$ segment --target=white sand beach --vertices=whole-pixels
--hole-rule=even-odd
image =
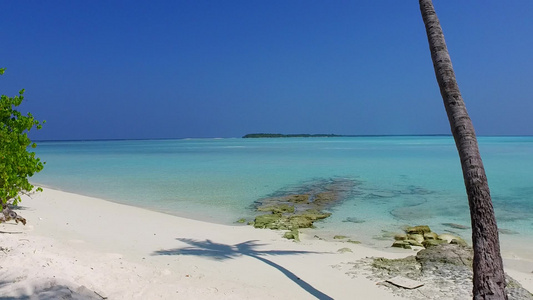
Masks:
[[[398,258],[414,254],[410,249],[385,252],[341,241],[323,241],[303,234],[299,243],[282,238],[282,232],[255,229],[250,226],[227,226],[192,220],[47,188],[43,192],[23,199],[19,213],[29,221],[26,226],[12,223],[0,224],[0,230],[7,233],[1,234],[0,271],[0,299],[118,299],[399,299],[387,289],[361,275],[345,274],[353,266],[349,263],[367,257],[376,256]],[[527,289],[533,292],[533,269],[528,269],[532,264],[527,258],[506,257],[506,271]],[[339,253],[340,248],[350,248],[352,252]]]

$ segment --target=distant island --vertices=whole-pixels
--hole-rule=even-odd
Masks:
[[[268,133],[254,133],[250,134],[246,134],[241,138],[312,138],[319,137],[317,138],[324,137],[390,137],[413,136],[419,136],[438,137],[442,136],[443,137],[447,137],[452,135],[450,134],[418,134],[410,135],[406,134],[392,135],[348,135],[326,134],[284,134],[274,133],[276,134]]]
[[[346,137],[345,135],[327,134],[282,134],[260,133],[254,133],[252,134],[247,134],[242,137],[243,138],[300,138],[305,137],[303,138],[316,137]]]

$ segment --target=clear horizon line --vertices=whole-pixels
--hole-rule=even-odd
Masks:
[[[105,138],[83,139],[35,139],[34,142],[72,142],[95,141],[128,141],[169,140],[198,139],[242,139],[244,136],[239,136],[235,137],[179,137],[157,138]],[[334,135],[330,138],[341,137],[388,137],[406,137],[410,136],[417,137],[415,136],[423,137],[425,136],[430,137],[441,136],[443,137],[448,136],[452,137],[452,134],[382,134],[362,134],[352,135],[330,134],[307,134],[282,134],[285,135],[311,135],[308,137],[301,137],[304,138],[313,138],[313,135]],[[498,135],[477,135],[477,137],[531,137],[532,135],[508,134],[502,134]],[[255,133],[258,134],[271,134],[269,133]],[[320,138],[319,136],[314,138]]]

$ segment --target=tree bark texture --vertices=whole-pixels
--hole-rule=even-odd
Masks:
[[[420,8],[426,30],[435,73],[449,121],[451,129],[460,158],[467,195],[470,209],[474,255],[473,271],[474,275],[473,282],[473,299],[507,299],[503,266],[500,250],[498,232],[488,184],[484,168],[479,151],[474,128],[461,96],[442,30],[431,0],[419,0]]]

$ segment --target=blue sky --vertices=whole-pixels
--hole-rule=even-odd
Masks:
[[[129,138],[239,137],[247,133],[426,134],[448,134],[449,128],[433,69],[417,1],[384,0],[380,1],[201,1],[16,1],[0,0],[0,66],[6,68],[6,74],[0,78],[0,93],[13,96],[22,88],[26,89],[26,100],[22,107],[48,123],[34,137],[38,139],[106,139]],[[533,80],[531,52],[533,45],[533,0],[504,1],[452,1],[434,0],[435,6],[443,28],[462,94],[479,135],[533,135]]]

